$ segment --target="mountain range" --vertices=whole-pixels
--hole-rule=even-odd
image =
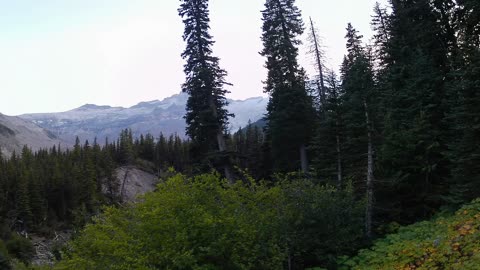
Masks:
[[[188,96],[184,92],[164,99],[140,103],[128,108],[121,107],[101,106],[88,104],[66,112],[26,114],[11,118],[17,121],[23,121],[24,125],[38,131],[46,136],[37,135],[41,142],[33,142],[33,138],[23,141],[30,146],[37,144],[45,147],[60,142],[69,145],[73,145],[77,137],[82,141],[88,140],[92,142],[96,137],[100,144],[107,138],[111,141],[116,139],[122,129],[130,128],[135,136],[149,133],[157,137],[162,133],[166,135],[176,133],[185,138],[185,107]],[[254,122],[262,118],[266,111],[268,99],[263,97],[255,97],[244,100],[229,100],[228,110],[236,116],[230,119],[229,129],[233,132],[245,125],[250,121]],[[6,128],[6,135],[11,134]],[[23,139],[19,138],[16,139],[21,143]],[[4,137],[0,137],[1,143]]]

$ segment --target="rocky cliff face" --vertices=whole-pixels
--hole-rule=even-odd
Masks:
[[[157,176],[134,167],[126,167],[121,167],[115,170],[115,175],[119,189],[115,195],[120,198],[124,202],[134,202],[141,195],[154,191],[159,181]]]

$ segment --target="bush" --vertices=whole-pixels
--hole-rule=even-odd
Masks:
[[[8,257],[4,252],[3,254],[0,250],[0,269],[5,270],[11,270],[10,261]]]
[[[302,269],[315,266],[320,266],[330,269],[335,269],[338,255],[354,254],[364,243],[363,219],[364,209],[364,204],[355,200],[352,187],[348,186],[346,190],[337,190],[333,187],[314,184],[306,179],[294,179],[292,180],[280,180],[279,186],[285,199],[285,204],[288,208],[283,215],[287,218],[284,222],[288,232],[288,244],[291,251],[290,257],[294,259],[294,269]]]
[[[102,216],[96,218],[94,224],[87,225],[81,234],[71,245],[71,252],[67,254],[66,259],[57,266],[58,269],[256,269],[283,269],[289,258],[295,269],[301,269],[311,262],[328,262],[327,257],[334,257],[353,247],[361,233],[361,211],[356,211],[359,206],[349,192],[339,192],[332,188],[315,185],[306,180],[300,181],[283,181],[272,187],[252,181],[249,185],[239,183],[229,186],[217,175],[208,174],[189,179],[181,175],[177,175],[158,185],[158,190],[145,196],[142,202],[122,209],[107,208]],[[327,245],[333,245],[326,250]]]
[[[10,255],[18,259],[22,262],[26,264],[28,264],[33,256],[34,254],[34,248],[31,242],[27,239],[16,234],[12,234],[12,237],[6,242],[6,246],[8,251]]]
[[[0,239],[0,255],[2,255],[6,258],[8,258],[8,250],[4,242]]]
[[[366,270],[385,269],[453,269],[472,270],[479,269],[480,261],[480,199],[458,210],[454,216],[441,217],[429,222],[422,222],[409,226],[401,228],[398,233],[390,235],[383,239],[376,241],[372,248],[360,251],[358,256],[349,259],[344,257],[344,269]]]

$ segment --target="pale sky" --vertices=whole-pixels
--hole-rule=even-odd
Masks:
[[[140,102],[164,98],[180,92],[180,87],[184,80],[183,67],[184,61],[179,57],[185,46],[182,40],[183,24],[177,13],[179,1],[170,0],[0,0],[0,114],[17,115],[24,113],[53,112],[69,110],[87,103],[129,107]],[[263,83],[265,79],[264,58],[257,53],[262,49],[261,39],[261,12],[264,0],[210,0],[211,32],[215,38],[214,54],[221,58],[220,65],[229,72],[228,81],[234,84],[228,98],[239,99],[263,95]],[[375,0],[297,0],[297,4],[302,11],[305,23],[312,17],[320,31],[328,58],[327,65],[337,70],[345,52],[345,28],[349,21],[368,39],[372,34],[370,21]],[[311,62],[305,55],[306,44],[301,47],[300,63],[309,71],[313,71]]]

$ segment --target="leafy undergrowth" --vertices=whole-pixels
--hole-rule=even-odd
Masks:
[[[330,266],[340,254],[353,254],[362,238],[363,204],[355,199],[352,189],[341,190],[312,183],[305,179],[301,180],[281,179],[274,187],[249,178],[249,185],[239,182],[230,186],[216,174],[207,174],[191,178],[178,174],[158,185],[156,192],[146,194],[139,203],[120,208],[109,207],[73,241],[63,260],[54,268],[59,270],[108,269],[113,270],[136,269],[209,269],[246,269],[278,270],[289,264],[294,269],[303,269],[312,265]]]
[[[450,269],[475,270],[480,269],[480,198],[457,211],[455,215],[447,217],[441,217],[431,221],[417,223],[400,229],[398,233],[390,235],[383,239],[377,241],[371,249],[361,250],[357,256],[352,258],[344,258],[343,269],[368,270],[380,269],[385,270],[397,270],[427,269],[431,270]]]

